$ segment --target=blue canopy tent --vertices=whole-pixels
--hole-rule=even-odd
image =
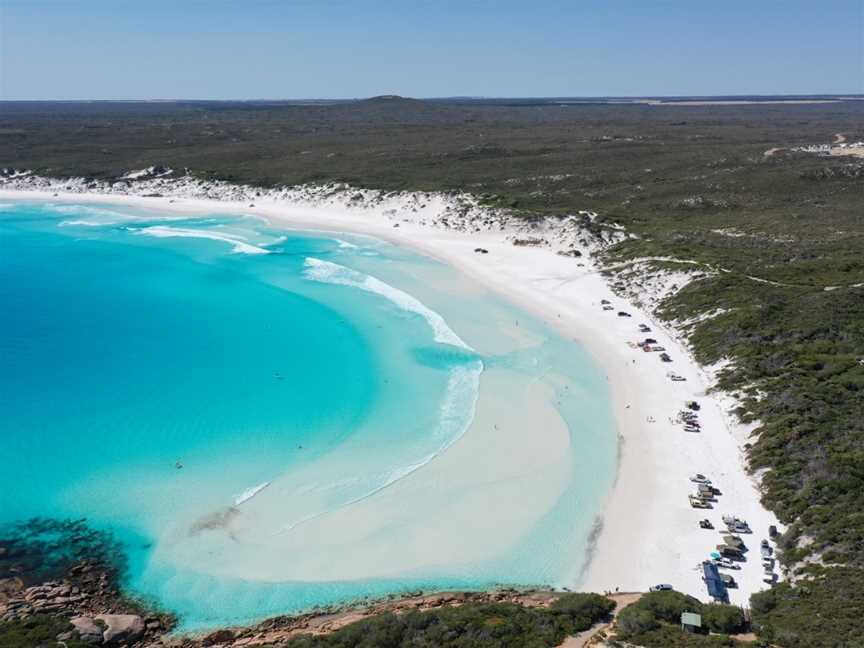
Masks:
[[[705,561],[702,566],[703,568],[703,579],[705,582],[710,596],[717,601],[724,602],[728,602],[728,594],[726,586],[720,576],[718,567],[710,561]]]

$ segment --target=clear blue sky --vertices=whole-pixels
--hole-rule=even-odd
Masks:
[[[864,92],[862,0],[522,0],[405,0],[401,2],[386,0],[0,0],[0,99],[342,98],[389,94],[423,97],[463,95],[501,96],[694,95]]]

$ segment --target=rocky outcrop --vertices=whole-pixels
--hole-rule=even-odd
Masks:
[[[148,645],[166,633],[172,627],[172,620],[166,616],[143,616],[137,613],[137,605],[124,598],[114,584],[111,576],[98,564],[83,562],[70,569],[64,581],[48,581],[25,588],[20,578],[8,578],[0,580],[0,622],[24,620],[35,615],[47,615],[68,619],[73,627],[71,633],[65,633],[57,640],[64,640],[76,636],[86,643],[107,646],[141,646]]]
[[[82,616],[78,616],[69,619],[73,626],[74,630],[78,635],[80,639],[86,643],[97,644],[103,643],[104,639],[104,628],[95,622],[93,618]]]
[[[213,646],[221,644],[232,643],[235,638],[235,632],[229,629],[219,629],[205,636],[202,640],[201,645],[205,647]]]
[[[96,621],[101,621],[106,626],[103,635],[103,642],[107,644],[123,642],[130,643],[134,642],[143,636],[145,629],[144,620],[139,615],[125,614],[101,614],[96,616]]]
[[[7,598],[5,602],[0,603],[0,620],[8,620],[25,617],[37,613],[57,614],[71,611],[86,598],[79,588],[68,583],[54,581],[33,586],[19,591]]]

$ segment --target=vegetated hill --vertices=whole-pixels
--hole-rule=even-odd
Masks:
[[[783,637],[780,646],[824,646],[825,619],[864,619],[864,380],[864,286],[864,241],[864,160],[818,156],[789,150],[798,145],[830,142],[840,132],[850,141],[864,140],[864,101],[790,105],[680,106],[424,101],[381,98],[321,105],[271,102],[0,104],[0,165],[32,169],[50,175],[114,176],[159,163],[210,177],[267,185],[337,180],[380,189],[465,190],[522,218],[592,209],[639,235],[609,251],[610,262],[648,256],[683,258],[717,269],[661,304],[660,315],[681,321],[705,316],[689,329],[696,356],[705,363],[731,359],[721,386],[742,396],[740,416],[760,422],[750,453],[752,467],[764,469],[764,500],[791,528],[782,541],[784,560],[798,570],[795,577],[819,579],[801,587],[777,589],[779,598],[758,617],[766,635]],[[808,592],[819,592],[819,601],[846,601],[843,615],[829,602],[814,617]]]
[[[423,101],[418,99],[392,94],[387,94],[385,95],[380,95],[361,100],[360,103],[371,104],[383,104],[391,106],[400,104],[417,105],[424,105]]]
[[[317,114],[318,118],[338,123],[350,123],[367,122],[373,124],[433,124],[460,121],[465,113],[458,107],[395,95],[382,95],[360,100],[319,106],[320,110]]]

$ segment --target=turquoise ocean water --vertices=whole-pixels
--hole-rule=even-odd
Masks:
[[[0,524],[36,516],[86,517],[93,526],[112,530],[123,542],[130,558],[127,588],[181,614],[184,628],[196,629],[409,589],[555,583],[572,575],[584,561],[587,537],[614,476],[615,439],[603,376],[577,345],[492,295],[446,290],[462,281],[452,269],[410,252],[367,237],[279,231],[254,218],[225,215],[183,216],[117,206],[23,202],[0,204],[0,437],[7,459],[0,477]],[[371,496],[433,460],[466,432],[472,418],[483,370],[498,366],[554,386],[556,406],[570,428],[573,470],[563,495],[514,546],[480,564],[383,580],[299,582],[244,581],[186,569],[153,557],[153,546],[166,530],[207,513],[242,506],[282,475],[300,474],[309,465],[323,466],[308,494],[285,509],[284,528]],[[490,344],[495,321],[515,321],[531,335],[532,345]],[[350,465],[326,463],[340,449],[350,448]]]

